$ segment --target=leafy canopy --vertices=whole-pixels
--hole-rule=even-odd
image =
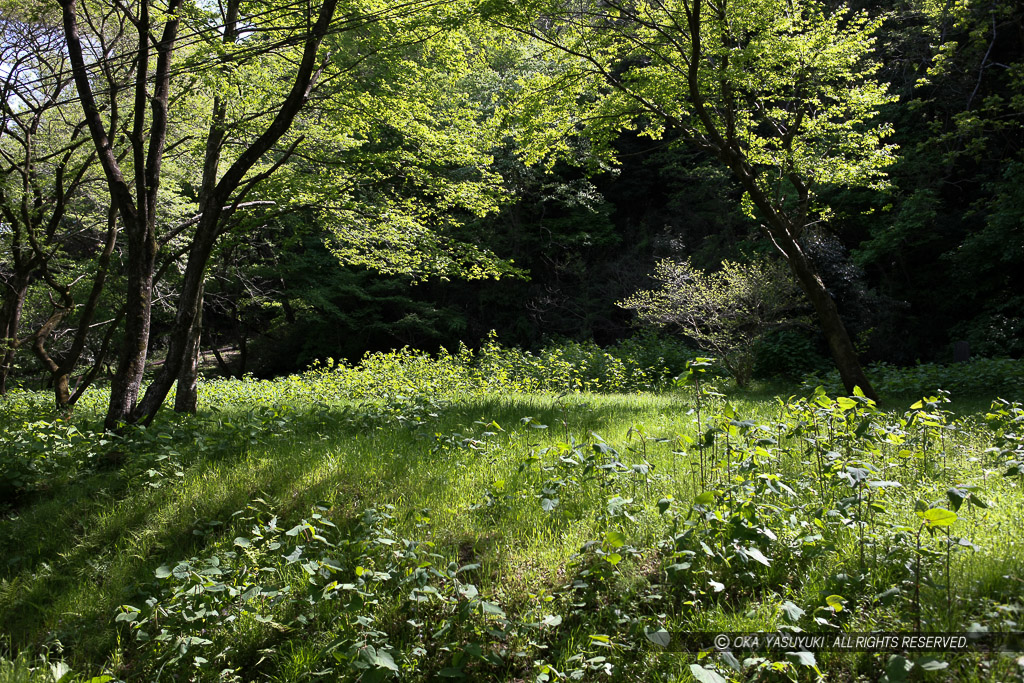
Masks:
[[[879,186],[884,183],[884,169],[894,161],[895,145],[885,143],[892,126],[874,121],[880,107],[893,99],[876,77],[880,65],[870,55],[880,20],[841,6],[835,9],[814,0],[729,0],[718,3],[683,0],[640,0],[633,2],[579,0],[575,2],[492,3],[498,23],[526,32],[559,53],[565,71],[533,85],[539,99],[561,90],[572,100],[550,118],[587,131],[592,140],[609,142],[623,129],[660,139],[668,130],[715,153],[739,173],[749,192],[756,187],[756,209],[791,212],[801,226],[812,206],[815,185]],[[581,117],[568,116],[567,110],[589,100],[590,112]]]

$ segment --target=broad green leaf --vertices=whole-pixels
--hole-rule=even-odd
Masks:
[[[943,670],[949,667],[949,663],[945,661],[939,660],[933,657],[925,657],[915,661],[916,666],[925,671],[934,671]]]
[[[842,611],[847,600],[843,596],[834,594],[826,597],[826,604],[836,612],[840,612]]]
[[[805,613],[805,611],[791,601],[786,601],[781,604],[781,609],[787,620],[792,623],[797,623]]]
[[[957,520],[957,515],[952,511],[941,508],[932,508],[921,514],[926,524],[930,527],[944,527],[949,526]]]
[[[668,647],[671,641],[671,636],[665,629],[651,630],[645,628],[645,636],[650,642],[663,648]]]
[[[770,560],[758,549],[754,547],[749,547],[745,549],[747,555],[759,563],[767,567],[771,566]]]
[[[626,542],[626,536],[622,532],[616,531],[612,531],[605,534],[605,543],[608,547],[615,548],[622,547]]]
[[[481,601],[480,606],[483,613],[498,616],[504,618],[506,613],[496,604],[486,601]]]
[[[691,673],[698,683],[728,683],[727,679],[726,679],[716,672],[705,668],[698,664],[691,664],[690,669]]]
[[[909,671],[913,668],[913,663],[901,655],[891,655],[888,661],[885,670],[890,683],[898,683],[907,680]]]
[[[852,399],[848,397],[838,397],[836,401],[841,410],[845,412],[856,407],[858,403]]]
[[[799,664],[806,667],[817,669],[817,662],[814,653],[806,651],[800,651],[796,652],[786,652],[787,657],[795,660]]]
[[[714,502],[715,496],[713,492],[709,491],[705,491],[700,494],[694,498],[693,503],[701,505],[708,505]]]

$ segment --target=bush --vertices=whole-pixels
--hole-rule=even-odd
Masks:
[[[648,324],[678,329],[702,349],[717,356],[739,385],[746,386],[754,371],[757,344],[762,337],[772,331],[796,323],[803,298],[785,262],[762,259],[746,264],[723,261],[720,271],[706,272],[692,265],[689,259],[679,262],[666,259],[658,263],[653,278],[659,283],[656,289],[639,291],[618,305],[636,311],[640,320]]]

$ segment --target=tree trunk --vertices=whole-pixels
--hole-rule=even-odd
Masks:
[[[162,162],[166,144],[171,65],[180,19],[176,14],[182,0],[169,0],[161,12],[163,29],[158,40],[154,40],[155,26],[151,23],[149,0],[139,3],[137,15],[130,18],[138,33],[134,56],[135,79],[132,130],[127,136],[132,158],[133,183],[125,179],[111,138],[106,129],[95,98],[79,32],[76,0],[60,0],[66,45],[80,104],[99,160],[103,168],[112,202],[120,215],[128,243],[126,309],[124,335],[120,361],[113,380],[105,425],[109,430],[131,421],[141,385],[148,351],[154,270],[157,248],[155,237],[156,214]],[[146,109],[151,112],[147,128]]]
[[[244,378],[247,368],[248,348],[246,331],[243,329],[241,333],[239,347],[240,345],[239,362],[237,376],[239,380]]]
[[[706,136],[705,144],[729,167],[765,220],[761,227],[785,258],[798,282],[813,306],[846,390],[851,393],[859,386],[866,396],[876,401],[878,397],[861,367],[855,350],[832,298],[812,263],[800,246],[799,238],[805,226],[810,202],[810,190],[794,172],[787,175],[799,197],[793,212],[781,203],[772,198],[758,182],[757,174],[749,159],[743,142],[736,137],[736,103],[729,92],[724,92],[724,122],[712,115],[708,108],[700,68],[705,59],[702,44],[702,0],[694,0],[686,10],[686,18],[689,31],[689,52],[687,62],[687,78],[690,102]],[[782,138],[783,147],[791,147],[803,116],[798,116],[795,125]],[[723,69],[723,84],[728,88],[727,63],[720,62],[716,68]]]
[[[155,247],[152,231],[143,226],[125,226],[128,237],[128,282],[126,300],[127,305],[124,333],[119,363],[111,385],[111,392],[105,424],[107,429],[116,429],[120,425],[131,421],[141,386],[148,352],[151,320],[152,282],[155,260]]]
[[[207,264],[217,240],[238,204],[249,190],[280,167],[298,144],[298,139],[268,169],[247,180],[248,172],[284,135],[307,100],[318,75],[318,54],[321,43],[329,28],[339,0],[325,0],[315,22],[305,40],[302,57],[292,87],[271,123],[242,153],[222,175],[218,173],[224,137],[223,120],[226,104],[215,99],[213,120],[207,140],[200,194],[201,215],[189,253],[176,315],[165,362],[148,388],[132,417],[146,424],[151,423],[185,366],[197,362],[203,286]],[[224,41],[234,41],[233,19],[228,20]],[[228,5],[229,13],[236,10],[237,2]]]
[[[58,410],[65,410],[69,407],[70,395],[68,373],[61,371],[61,366],[50,356],[45,347],[45,342],[56,327],[70,311],[73,304],[69,290],[64,290],[64,307],[56,308],[47,320],[35,331],[31,337],[33,352],[49,372],[48,385],[54,389],[55,404]]]
[[[65,373],[61,373],[53,378],[54,384],[55,402],[59,410],[63,411],[67,411],[71,408],[70,399],[69,376]]]
[[[824,335],[846,391],[851,395],[858,386],[867,397],[877,402],[879,398],[860,365],[855,349],[833,299],[813,264],[797,242],[791,238],[791,231],[783,235],[769,229],[769,233],[784,256],[799,284],[813,306],[818,319],[820,328]]]
[[[205,270],[213,245],[212,235],[216,235],[216,225],[220,212],[205,209],[189,254],[174,322],[164,363],[140,402],[135,417],[147,425],[152,422],[175,382],[180,379],[184,368],[198,365],[198,356]],[[186,383],[193,386],[179,387],[178,391],[184,395],[180,402],[176,397],[175,409],[188,411],[190,396],[195,390],[195,373],[184,370]]]
[[[203,289],[201,284],[193,323],[183,350],[183,361],[178,374],[174,409],[176,412],[195,413],[198,405],[197,384],[202,325]]]
[[[229,365],[222,355],[216,345],[210,347],[222,374],[224,377],[229,378],[233,377],[234,375]]]
[[[69,399],[69,407],[73,407],[100,373],[104,366],[106,357],[110,347],[111,341],[125,313],[123,306],[116,316],[107,323],[109,327],[104,335],[100,348],[96,355],[92,366],[78,382],[74,392]]]

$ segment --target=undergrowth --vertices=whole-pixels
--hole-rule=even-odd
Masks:
[[[52,415],[35,394],[17,394],[0,403],[5,512],[0,528],[1,680],[432,680],[440,678],[479,680],[1022,680],[1022,662],[1015,653],[792,653],[670,652],[682,633],[730,631],[1015,631],[1020,618],[1024,406],[998,399],[985,411],[955,415],[947,393],[929,392],[898,410],[882,410],[863,396],[831,398],[824,390],[774,400],[718,391],[712,363],[694,359],[679,376],[617,360],[505,352],[496,346],[433,358],[407,351],[370,356],[359,366],[329,364],[280,380],[202,382],[197,416],[162,415],[152,427],[111,436],[99,429],[102,397],[89,396],[73,416]]]

